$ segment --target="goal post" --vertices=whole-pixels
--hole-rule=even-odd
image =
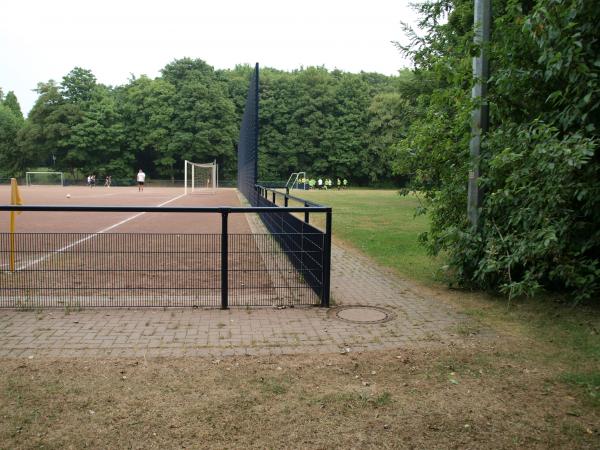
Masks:
[[[184,193],[214,193],[218,186],[218,165],[215,160],[213,163],[196,163],[185,160],[184,163]]]
[[[55,186],[64,186],[64,176],[63,172],[53,172],[31,171],[27,171],[26,174],[26,186],[38,185]]]

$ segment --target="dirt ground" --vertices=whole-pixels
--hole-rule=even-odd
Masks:
[[[563,385],[555,382],[551,367],[515,363],[514,346],[490,342],[484,346],[439,346],[435,348],[323,356],[302,355],[261,358],[255,357],[211,359],[5,360],[0,364],[0,440],[3,448],[423,448],[599,448],[600,414]]]
[[[17,232],[28,233],[38,232],[49,233],[88,233],[97,232],[131,218],[136,217],[113,228],[109,231],[123,233],[220,233],[221,214],[214,213],[202,214],[200,218],[196,214],[180,213],[174,219],[173,214],[149,213],[138,216],[139,213],[39,212],[25,212],[17,216]],[[81,186],[57,187],[20,187],[20,192],[24,205],[54,205],[137,206],[195,206],[199,207],[240,206],[235,188],[218,189],[215,194],[205,194],[183,195],[183,188],[147,188],[142,192],[138,192],[137,187],[90,188]],[[229,233],[249,233],[249,227],[243,214],[232,214],[229,218]],[[10,187],[0,185],[0,203],[8,205],[10,197]],[[0,212],[0,231],[8,232],[9,212]],[[70,198],[65,197],[70,193]]]

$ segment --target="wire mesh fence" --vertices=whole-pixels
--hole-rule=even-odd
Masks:
[[[319,296],[328,298],[329,286],[329,269],[331,229],[330,225],[331,213],[327,213],[329,226],[324,232],[309,224],[307,216],[302,220],[295,216],[285,207],[277,207],[276,199],[269,200],[267,195],[270,191],[274,195],[287,195],[261,187],[257,191],[256,200],[259,207],[278,208],[277,212],[267,214],[263,213],[259,214],[266,227],[283,250],[291,265],[302,275],[304,282],[310,286]],[[305,213],[309,210],[305,209]]]
[[[56,307],[200,307],[327,305],[329,293],[325,291],[327,240],[320,230],[270,229],[268,233],[227,233],[228,214],[235,213],[277,214],[276,208],[185,208],[16,206],[3,205],[0,210],[49,211],[124,211],[221,213],[221,233],[0,233],[0,307],[25,309]],[[293,242],[311,241],[313,245],[295,246]]]
[[[58,233],[19,233],[14,235],[14,247],[11,251],[9,233],[1,233],[0,238],[0,263],[4,270],[0,276],[0,305],[6,307],[105,306],[220,306],[219,279],[220,238],[218,234],[208,234]],[[9,270],[11,254],[14,258],[14,270]]]

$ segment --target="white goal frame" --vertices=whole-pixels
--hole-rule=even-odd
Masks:
[[[50,171],[46,172],[38,171],[30,171],[26,172],[26,186],[32,186],[33,184],[31,181],[31,175],[34,174],[56,174],[60,175],[60,186],[64,186],[64,173],[62,172],[58,172]]]
[[[218,186],[218,165],[215,160],[211,163],[196,163],[186,160],[184,162],[184,194],[193,193],[215,193]],[[196,185],[196,180],[195,176],[196,168],[201,169],[210,169],[211,171],[210,183],[206,186],[200,186]],[[188,190],[188,182],[190,186]]]

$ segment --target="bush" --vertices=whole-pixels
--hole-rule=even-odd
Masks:
[[[485,195],[481,213],[481,226],[479,233],[457,232],[444,246],[452,242],[452,265],[461,268],[462,283],[472,283],[485,288],[498,288],[510,297],[517,295],[533,295],[542,287],[571,290],[576,300],[589,299],[598,294],[600,287],[600,265],[598,261],[600,245],[600,187],[596,180],[600,179],[598,167],[593,160],[598,143],[577,133],[562,137],[557,129],[540,122],[536,122],[529,126],[511,126],[491,134],[487,144],[489,158],[481,164],[485,176],[481,180]]]
[[[474,231],[466,218],[467,174],[471,166],[468,156],[469,122],[465,113],[474,107],[469,98],[472,77],[470,63],[474,51],[472,37],[472,2],[465,0],[426,0],[418,6],[423,19],[420,25],[424,33],[413,35],[413,43],[404,51],[412,56],[421,77],[432,80],[432,90],[419,98],[422,111],[408,129],[406,137],[398,146],[394,168],[415,174],[410,188],[424,192],[431,219],[431,230],[422,237],[432,254],[442,251],[447,255],[456,282],[462,285],[500,291],[511,297],[518,295],[533,295],[541,289],[568,291],[575,300],[598,299],[600,291],[600,157],[597,150],[600,137],[600,45],[596,32],[600,11],[593,2],[585,0],[536,0],[532,2],[510,0],[494,2],[493,34],[487,51],[490,56],[491,76],[489,81],[490,133],[485,136],[480,163],[481,184],[483,195],[479,228]]]

